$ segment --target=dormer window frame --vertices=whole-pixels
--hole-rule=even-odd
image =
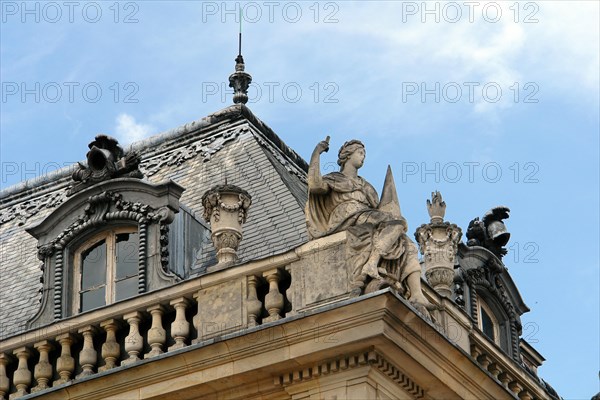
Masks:
[[[136,292],[121,299],[117,299],[116,292],[116,287],[118,282],[135,277],[139,278],[140,273],[138,264],[139,240],[134,254],[137,274],[121,278],[117,276],[117,263],[118,251],[116,246],[118,235],[126,233],[130,234],[135,233],[139,235],[139,227],[131,224],[110,227],[94,234],[82,243],[75,247],[72,251],[72,286],[71,291],[72,295],[71,304],[72,310],[71,314],[78,314],[86,312],[130,298],[138,294],[138,282],[136,282]],[[83,261],[82,254],[104,240],[106,246],[105,259],[106,271],[103,285],[99,285],[81,290]],[[105,286],[104,305],[82,310],[82,293]]]
[[[494,342],[497,346],[503,347],[501,344],[501,325],[496,315],[486,301],[481,298],[478,302],[477,313],[478,311],[478,327],[484,335]],[[493,337],[491,337],[487,334],[487,330],[484,324],[484,314],[489,318],[493,332]]]
[[[180,208],[179,199],[185,188],[170,180],[159,183],[153,183],[131,178],[118,178],[104,181],[77,191],[42,221],[26,230],[38,240],[38,257],[43,263],[41,267],[43,271],[40,307],[38,311],[27,323],[28,328],[42,326],[64,318],[79,314],[79,304],[75,305],[73,298],[79,296],[79,289],[74,282],[77,278],[74,256],[79,249],[90,240],[103,232],[125,226],[131,227],[137,226],[139,237],[137,292],[140,294],[174,284],[182,279],[170,271],[164,264],[169,262],[168,251],[169,239],[160,232],[168,232],[168,226],[174,219]]]

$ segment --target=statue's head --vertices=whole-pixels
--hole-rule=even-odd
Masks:
[[[337,164],[343,168],[346,163],[356,151],[360,149],[365,153],[365,146],[361,141],[357,140],[351,140],[344,143],[341,147],[338,153],[338,157]]]

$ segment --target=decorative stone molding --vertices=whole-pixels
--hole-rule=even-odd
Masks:
[[[160,243],[162,252],[168,247],[168,239],[160,241],[160,227],[170,224],[179,210],[179,199],[184,189],[172,181],[156,184],[151,184],[138,179],[122,178],[103,182],[78,192],[71,197],[40,223],[27,229],[30,234],[38,239],[38,258],[44,262],[42,279],[43,287],[40,310],[28,323],[30,327],[40,323],[46,323],[63,318],[69,311],[69,295],[71,291],[67,284],[72,281],[73,266],[69,264],[73,248],[84,235],[88,235],[112,225],[125,223],[137,226],[139,235],[138,256],[138,293],[143,293],[150,288],[176,282],[177,278],[172,274],[166,273],[164,265],[154,265],[163,261],[157,258],[149,264],[147,248],[153,243]]]
[[[279,386],[285,386],[312,379],[350,369],[363,366],[370,365],[389,377],[405,391],[412,395],[414,399],[420,399],[425,397],[425,391],[397,367],[376,351],[372,350],[348,355],[342,355],[310,367],[298,369],[274,377],[274,385]]]
[[[251,75],[245,72],[245,67],[244,60],[241,54],[241,47],[240,50],[240,54],[236,58],[235,72],[229,76],[229,87],[233,88],[234,92],[233,101],[236,104],[246,104],[248,100],[247,92],[252,79]]]
[[[425,276],[428,281],[438,293],[446,297],[450,298],[452,294],[453,283],[454,279],[454,268],[459,239],[462,235],[462,231],[457,225],[447,222],[443,222],[446,206],[439,192],[433,192],[431,201],[427,199],[427,206],[430,217],[430,223],[421,225],[415,232],[415,238],[419,243],[421,254],[424,255]]]
[[[517,363],[521,363],[519,344],[519,334],[522,328],[520,320],[520,316],[524,311],[528,310],[524,304],[520,304],[509,292],[502,278],[505,274],[506,269],[502,263],[491,251],[479,246],[467,246],[460,244],[459,249],[459,255],[464,266],[461,272],[455,276],[454,281],[456,285],[461,286],[465,285],[469,288],[470,304],[469,310],[474,322],[478,323],[478,315],[479,297],[484,294],[493,299],[501,308],[508,318],[507,323],[509,328],[508,337],[508,349],[505,349]]]
[[[466,234],[468,241],[467,246],[481,246],[489,250],[500,260],[508,253],[505,247],[510,238],[510,234],[507,230],[503,220],[509,218],[510,208],[503,206],[497,206],[486,212],[481,221],[478,217],[470,221]]]
[[[1,211],[0,212],[0,225],[16,219],[18,220],[18,227],[26,224],[29,219],[37,214],[47,208],[53,208],[63,203],[67,197],[66,194],[66,190],[62,190],[20,203],[14,205]]]
[[[204,193],[202,197],[202,202],[204,209],[203,218],[210,223],[212,232],[211,238],[217,251],[217,258],[219,263],[232,263],[237,261],[237,249],[242,238],[242,224],[245,223],[248,209],[251,204],[251,196],[244,190],[236,186],[226,184],[216,186]]]
[[[201,157],[203,162],[208,161],[229,142],[233,141],[238,138],[240,134],[248,130],[247,126],[232,128],[218,135],[196,141],[183,147],[178,147],[161,154],[161,155],[144,160],[141,165],[142,170],[149,176],[153,176],[166,167],[178,166],[196,157]]]
[[[138,168],[141,159],[138,152],[132,151],[125,153],[122,148],[118,143],[116,139],[106,135],[97,135],[94,140],[88,146],[90,150],[86,155],[87,161],[87,165],[79,164],[79,169],[72,173],[72,178],[76,183],[71,187],[67,193],[69,196],[87,187],[103,181],[120,177],[127,177],[140,179],[144,176]]]
[[[308,183],[307,173],[299,167],[293,162],[287,159],[280,150],[275,149],[273,145],[269,143],[259,134],[252,132],[253,136],[260,145],[271,153],[274,158],[286,169],[286,171],[294,175],[300,179],[304,183]],[[292,149],[288,148],[286,150],[291,153],[295,154]]]

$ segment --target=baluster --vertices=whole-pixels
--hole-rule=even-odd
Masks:
[[[265,298],[265,307],[270,315],[264,319],[263,322],[269,322],[278,320],[281,318],[279,314],[284,306],[284,302],[283,295],[279,291],[278,287],[278,283],[280,278],[280,273],[278,269],[274,269],[269,271],[264,272],[263,275],[267,280],[269,284],[269,292]]]
[[[248,327],[254,327],[258,325],[258,319],[260,315],[262,308],[262,303],[258,300],[257,296],[257,292],[258,278],[253,275],[247,277],[247,286],[248,290],[247,301],[247,315]]]
[[[54,348],[48,340],[44,340],[34,344],[34,346],[39,353],[39,362],[35,365],[34,370],[34,377],[37,381],[37,385],[31,389],[32,393],[44,390],[50,387],[48,384],[53,375],[53,370],[52,366],[49,361],[49,352]]]
[[[11,400],[28,394],[27,389],[31,385],[32,377],[31,371],[28,368],[28,359],[31,355],[31,351],[26,347],[21,347],[14,350],[13,354],[17,356],[18,360],[18,367],[13,376],[13,382],[16,387],[17,391],[14,393],[10,394],[9,399]]]
[[[530,394],[526,389],[522,391],[518,394],[520,400],[533,400],[533,398],[531,394]]]
[[[509,388],[516,396],[524,389],[522,385],[516,380],[509,383]]]
[[[488,370],[494,377],[498,379],[498,376],[502,371],[499,366],[495,361],[488,366]]]
[[[501,372],[498,377],[502,384],[507,388],[509,383],[512,379],[510,375],[509,374],[505,372]]]
[[[100,323],[101,328],[103,328],[106,332],[106,342],[102,346],[101,350],[101,354],[106,364],[98,369],[99,372],[103,372],[111,369],[116,367],[117,362],[120,356],[120,347],[116,340],[116,332],[118,328],[117,321],[114,319],[110,319]]]
[[[200,299],[201,289],[193,294],[193,298],[197,305],[197,313],[193,316],[192,321],[194,327],[196,328],[197,338],[192,340],[192,344],[195,344],[201,342],[203,338],[202,324],[201,317],[201,308]]]
[[[164,310],[164,306],[160,305],[152,306],[146,310],[151,313],[152,319],[152,326],[148,333],[148,342],[151,347],[151,351],[145,354],[144,358],[150,358],[158,355],[163,353],[162,347],[166,341],[166,332],[162,325],[162,317]]]
[[[10,383],[9,379],[7,375],[6,367],[11,361],[10,357],[4,353],[0,353],[0,400],[5,400],[8,393],[10,389]]]
[[[170,305],[174,307],[176,312],[176,315],[175,319],[171,325],[171,335],[175,341],[175,343],[167,349],[170,351],[182,348],[186,346],[186,340],[188,339],[190,331],[190,325],[186,318],[185,312],[190,302],[186,297],[180,297],[170,301]]]
[[[57,361],[57,371],[60,376],[61,377],[53,382],[53,386],[57,386],[64,383],[70,381],[71,376],[74,372],[75,366],[75,361],[71,354],[71,346],[74,342],[74,337],[71,333],[67,333],[56,336],[56,340],[61,346],[61,354]]]
[[[81,351],[79,355],[79,362],[82,368],[82,372],[76,376],[76,380],[77,379],[94,374],[93,368],[96,366],[97,360],[97,353],[95,349],[94,350],[93,336],[97,331],[97,327],[90,325],[84,327],[79,329],[78,332],[83,335],[83,346]]]
[[[121,362],[121,365],[126,365],[134,363],[140,360],[139,355],[143,349],[143,339],[139,331],[139,324],[142,318],[142,314],[137,311],[126,314],[122,317],[126,320],[130,327],[129,334],[125,339],[125,349],[129,356],[129,358]]]
[[[485,369],[489,366],[492,361],[490,357],[486,354],[483,354],[478,357],[477,358],[478,363]]]

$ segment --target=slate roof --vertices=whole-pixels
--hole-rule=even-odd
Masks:
[[[244,105],[234,105],[201,119],[134,144],[132,148],[141,152],[142,162],[140,167],[147,180],[155,183],[171,179],[186,188],[179,202],[196,215],[202,215],[201,195],[211,187],[226,182],[242,187],[252,195],[252,203],[244,229],[244,236],[238,252],[242,262],[262,258],[294,248],[308,240],[304,219],[304,207],[307,197],[306,175],[307,163],[283,143],[279,137]],[[66,191],[70,185],[72,168],[64,168],[59,171],[21,183],[0,192],[0,338],[5,338],[25,331],[26,322],[38,311],[41,296],[41,261],[37,259],[36,240],[24,230],[41,221],[66,199]]]

